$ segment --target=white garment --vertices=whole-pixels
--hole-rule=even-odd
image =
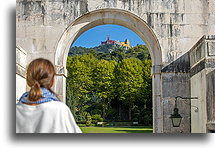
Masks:
[[[34,106],[25,104],[17,105],[16,106],[16,133],[83,133],[77,125],[73,116],[70,110],[67,106],[67,105],[61,102],[57,101],[50,101],[52,102],[48,102],[37,105]]]

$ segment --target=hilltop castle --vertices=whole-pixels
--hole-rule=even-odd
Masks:
[[[108,36],[106,41],[102,41],[101,44],[102,45],[109,44],[116,45],[128,48],[131,48],[130,43],[130,42],[127,38],[123,43],[122,41],[110,40],[110,36]]]

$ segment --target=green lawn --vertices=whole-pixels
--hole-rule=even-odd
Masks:
[[[148,126],[146,128],[146,126],[144,127],[80,127],[83,133],[152,133],[153,131],[152,127]]]

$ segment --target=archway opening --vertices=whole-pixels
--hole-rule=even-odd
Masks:
[[[152,132],[152,80],[150,71],[151,69],[151,58],[148,50],[142,39],[129,29],[121,26],[107,24],[109,25],[101,25],[93,28],[83,33],[74,43],[70,48],[68,55],[67,64],[68,75],[67,78],[67,105],[71,108],[76,119],[86,133],[93,132],[86,126],[91,126],[95,127],[102,126],[112,127],[113,132],[117,132],[116,131],[116,127],[120,127],[131,126],[127,128],[128,132],[143,132]],[[112,132],[110,131],[106,131],[101,128],[97,128],[96,132]],[[119,132],[123,132],[126,130],[117,130]]]
[[[66,65],[67,57],[70,47],[81,34],[88,30],[92,28],[100,25],[111,24],[119,25],[127,28],[131,30],[137,34],[146,44],[149,50],[151,56],[152,62],[152,84],[153,90],[152,88],[153,94],[153,132],[159,133],[163,131],[163,123],[161,97],[161,86],[160,82],[161,82],[160,72],[162,60],[161,51],[160,46],[156,37],[154,33],[150,27],[140,18],[130,12],[123,10],[115,9],[111,9],[103,9],[94,11],[86,14],[76,19],[65,31],[59,41],[56,52],[55,59],[55,63],[56,67],[59,67],[60,71],[65,71]],[[65,87],[66,85],[65,80],[65,76],[62,74],[57,77],[55,88],[56,92],[59,94],[65,95]],[[56,89],[61,86],[64,89]]]

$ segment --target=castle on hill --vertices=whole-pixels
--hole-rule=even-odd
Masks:
[[[118,46],[126,47],[127,48],[131,48],[130,43],[130,42],[127,38],[123,43],[122,41],[110,40],[110,36],[108,36],[106,41],[102,41],[101,44],[102,45],[110,44]]]

